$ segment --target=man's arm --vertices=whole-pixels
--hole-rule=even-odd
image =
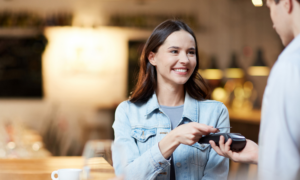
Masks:
[[[258,170],[259,178],[264,180],[275,179],[284,179],[295,180],[300,178],[300,133],[299,129],[300,125],[300,56],[296,57],[292,55],[289,55],[274,65],[274,70],[265,92],[265,97],[263,107],[262,119],[260,128],[259,145],[259,159]]]

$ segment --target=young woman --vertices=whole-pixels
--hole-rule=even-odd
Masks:
[[[116,175],[125,175],[125,179],[136,180],[146,180],[150,179],[167,180],[173,179],[182,180],[217,179],[227,179],[229,164],[229,160],[219,155],[207,144],[199,144],[198,141],[203,135],[219,132],[215,127],[229,127],[229,122],[228,111],[222,103],[205,99],[208,95],[208,89],[203,79],[198,72],[198,55],[196,38],[192,30],[183,22],[174,20],[167,20],[156,27],[146,43],[140,59],[140,69],[137,84],[130,99],[121,103],[116,110],[115,121],[113,125],[115,136],[115,143],[122,147],[122,153],[118,150],[113,150],[113,164]],[[222,129],[222,132],[229,132],[229,129]]]

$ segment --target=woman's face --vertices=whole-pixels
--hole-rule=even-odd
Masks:
[[[165,42],[161,45],[156,53],[151,52],[148,58],[152,65],[156,66],[158,83],[167,83],[177,85],[182,85],[186,83],[192,74],[195,68],[197,62],[196,57],[196,46],[195,41],[192,35],[187,32],[183,30],[179,30],[181,31],[176,31],[169,35]]]

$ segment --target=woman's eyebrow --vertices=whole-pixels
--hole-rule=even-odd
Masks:
[[[172,46],[167,49],[179,49],[181,48],[176,46]],[[192,48],[188,48],[188,50],[195,50],[195,47],[190,47]]]
[[[172,46],[167,49],[180,49],[180,48],[176,46]]]

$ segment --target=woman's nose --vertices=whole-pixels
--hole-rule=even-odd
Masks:
[[[180,55],[180,57],[179,61],[182,63],[188,63],[189,62],[189,58],[187,54],[183,53]]]

